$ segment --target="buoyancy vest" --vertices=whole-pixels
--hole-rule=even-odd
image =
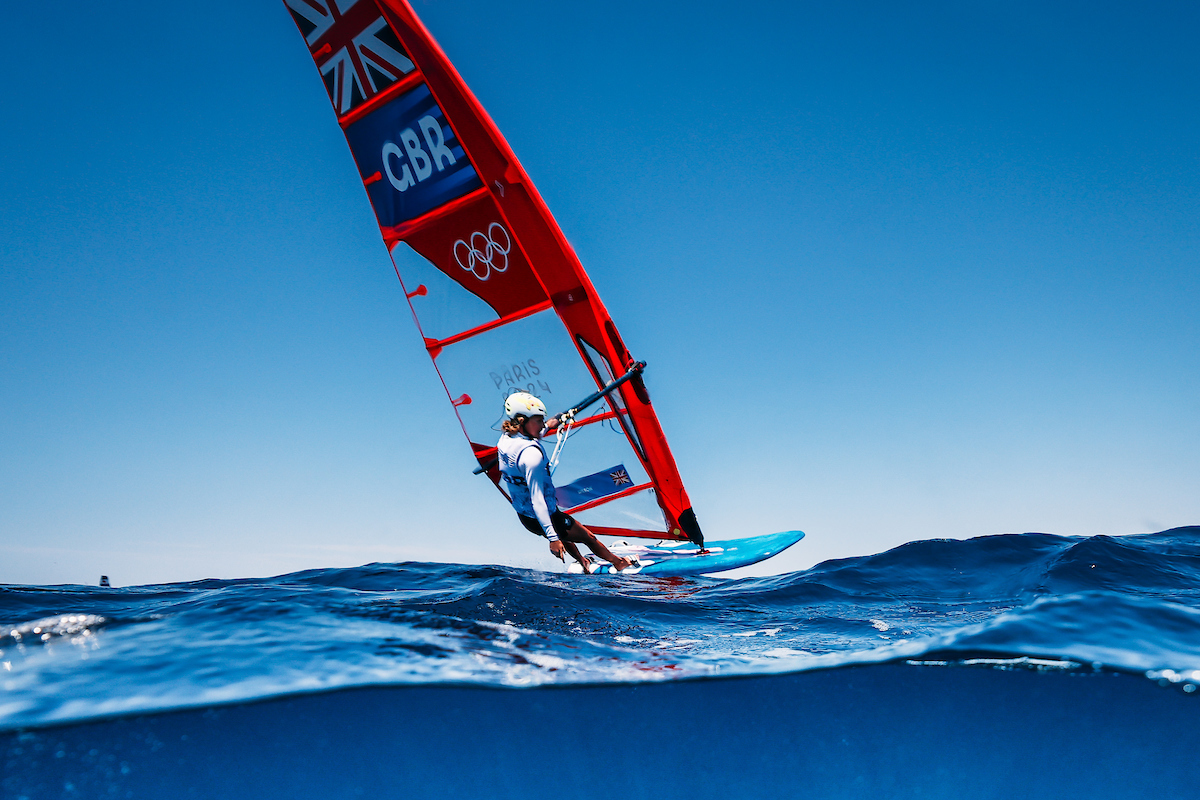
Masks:
[[[540,442],[521,434],[503,434],[497,445],[501,477],[505,481],[514,509],[517,513],[536,518],[551,542],[559,538],[552,524],[551,513],[557,510],[554,487],[548,468],[548,459]]]

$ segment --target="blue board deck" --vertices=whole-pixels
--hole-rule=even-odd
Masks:
[[[643,544],[624,542],[609,546],[613,553],[626,557],[636,557],[642,568],[632,568],[616,574],[608,563],[600,562],[592,574],[700,575],[734,569],[757,563],[775,555],[804,538],[802,531],[787,531],[778,533],[732,540],[707,542],[707,553],[701,555],[698,547],[690,542],[656,542],[652,544]],[[583,571],[577,564],[572,564],[570,572]]]

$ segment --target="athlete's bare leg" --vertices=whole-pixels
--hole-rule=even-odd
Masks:
[[[590,574],[591,570],[584,557],[582,556],[575,543],[560,537],[558,541],[551,542],[550,547],[551,553],[560,559],[565,560],[563,556],[564,551],[569,554],[578,561],[586,574]]]
[[[567,539],[568,543],[581,543],[586,545],[594,554],[612,564],[615,569],[620,570],[627,568],[632,564],[631,560],[614,554],[587,528],[576,520],[574,526],[570,529]]]
[[[588,564],[576,545],[573,541],[567,540],[563,540],[564,547],[569,554],[582,566],[585,574],[590,573],[590,569]]]

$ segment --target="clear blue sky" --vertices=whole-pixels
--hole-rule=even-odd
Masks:
[[[417,2],[416,8],[503,131],[583,260],[635,355],[649,361],[649,385],[706,534],[716,539],[802,528],[809,538],[758,572],[784,571],[919,539],[1036,530],[1066,534],[1131,533],[1200,522],[1200,54],[1196,5],[1072,3],[553,3]],[[300,36],[279,0],[207,3],[15,4],[3,53],[0,205],[0,583],[93,583],[104,572],[120,585],[409,559],[553,567],[543,543],[523,531],[474,464],[419,340],[331,106]]]

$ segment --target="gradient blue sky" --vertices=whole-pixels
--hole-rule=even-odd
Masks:
[[[635,355],[649,361],[648,383],[703,526],[715,540],[799,527],[809,538],[755,573],[800,569],[824,559],[873,552],[915,539],[1027,531],[1124,534],[1200,522],[1200,160],[1200,13],[1194,5],[1065,3],[416,3],[417,10],[503,131],[583,260]],[[102,572],[121,585],[410,559],[555,567],[542,542],[524,532],[474,465],[415,330],[342,135],[304,43],[279,0],[215,0],[203,7],[166,3],[14,5],[3,54],[0,204],[0,583],[94,583]]]

